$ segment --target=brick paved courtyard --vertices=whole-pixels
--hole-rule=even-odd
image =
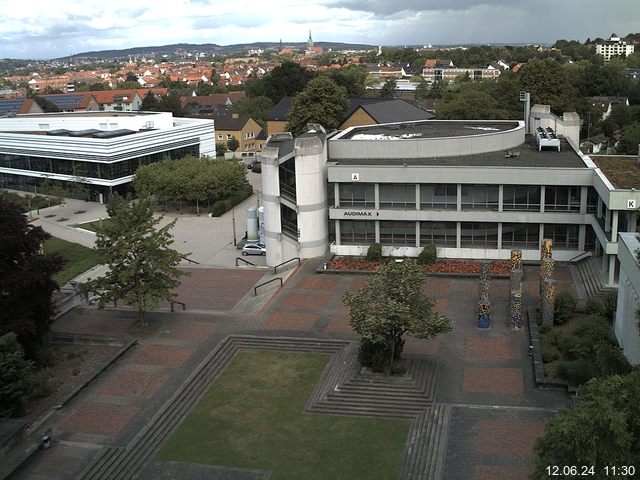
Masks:
[[[188,304],[188,311],[151,313],[148,318],[158,327],[147,334],[140,334],[131,329],[137,319],[134,312],[117,309],[76,309],[57,320],[53,327],[57,331],[112,336],[137,336],[139,344],[105,372],[74,401],[53,418],[54,435],[60,440],[51,450],[36,457],[15,477],[54,480],[71,478],[88,463],[102,445],[125,446],[153,416],[206,356],[210,354],[226,335],[235,333],[358,340],[349,323],[348,311],[342,303],[343,293],[362,287],[368,277],[356,275],[316,274],[317,261],[307,261],[285,284],[258,314],[233,313],[229,310],[262,279],[263,272],[246,270],[193,269],[179,290],[180,300]],[[431,340],[406,339],[405,356],[436,360],[440,369],[434,397],[436,402],[452,405],[443,478],[461,480],[526,479],[534,464],[533,441],[543,433],[544,420],[560,407],[568,404],[568,397],[560,391],[540,391],[534,385],[526,329],[513,331],[507,321],[508,279],[490,280],[490,296],[492,304],[492,328],[484,332],[475,326],[478,288],[477,278],[428,277],[424,291],[436,298],[436,308],[450,317],[455,324],[452,332]],[[525,303],[534,304],[537,300],[537,271],[527,267],[525,277]],[[558,275],[564,288],[571,289],[570,276],[560,266]],[[62,471],[58,462],[67,457],[69,468]],[[78,447],[75,442],[81,442],[93,448]]]

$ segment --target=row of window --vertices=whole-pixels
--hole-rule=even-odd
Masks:
[[[461,222],[461,247],[490,248],[498,248],[498,223],[478,222]],[[419,245],[423,246],[432,243],[439,247],[448,247],[455,248],[457,244],[457,222],[419,222]],[[535,249],[539,248],[539,224],[502,223],[502,248],[513,247]],[[416,247],[416,222],[408,221],[379,221],[380,241],[381,245],[409,246]],[[340,244],[345,245],[367,245],[376,242],[375,221],[340,220]],[[579,225],[551,224],[544,224],[544,238],[551,238],[554,242],[554,248],[577,250]],[[588,230],[592,231],[589,225]]]
[[[541,201],[541,186],[503,185],[503,211],[540,211]],[[447,209],[456,210],[458,202],[457,184],[421,184],[419,208],[424,209]],[[463,210],[481,209],[499,211],[499,185],[461,185],[461,204]],[[416,184],[379,184],[379,209],[416,209]],[[580,212],[580,186],[545,186],[545,211],[559,211]],[[375,184],[354,183],[352,184],[339,184],[339,197],[338,206],[343,207],[358,207],[375,208]],[[590,214],[596,211],[598,196],[594,189],[590,187],[587,200],[587,210]],[[328,191],[333,192],[332,184]]]
[[[111,180],[133,175],[139,166],[146,165],[166,159],[178,159],[188,155],[199,156],[199,146],[195,145],[142,156],[111,163],[88,162],[84,161],[6,154],[0,154],[0,167],[68,175],[77,177],[106,179]]]

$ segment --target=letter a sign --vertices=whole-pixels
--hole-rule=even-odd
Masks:
[[[352,181],[359,181],[359,173],[352,173],[351,176]]]

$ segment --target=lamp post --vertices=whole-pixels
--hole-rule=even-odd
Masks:
[[[235,213],[235,209],[236,208],[232,207],[232,220],[233,238],[233,242],[234,246],[237,246],[236,231]]]

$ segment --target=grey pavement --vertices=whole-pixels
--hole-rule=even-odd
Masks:
[[[257,207],[259,202],[258,196],[261,185],[260,175],[249,171],[247,175],[248,182],[254,187],[254,194],[230,211],[219,217],[209,217],[205,210],[201,215],[171,212],[164,214],[161,226],[176,220],[172,233],[174,237],[174,248],[178,251],[203,267],[222,268],[235,268],[236,258],[242,255],[234,244],[234,222],[236,243],[242,239],[246,230],[246,210],[250,207]],[[30,212],[30,216],[37,219],[32,224],[40,226],[53,236],[89,247],[93,247],[95,243],[95,233],[77,227],[77,225],[102,219],[107,217],[106,207],[98,203],[72,199],[66,199],[63,205],[50,207]],[[73,280],[82,283],[89,277],[94,278],[104,272],[104,268],[99,266]],[[266,257],[250,256],[245,259],[258,266],[266,266]],[[185,261],[184,265],[193,266],[193,263]],[[26,192],[16,192],[22,194]]]

